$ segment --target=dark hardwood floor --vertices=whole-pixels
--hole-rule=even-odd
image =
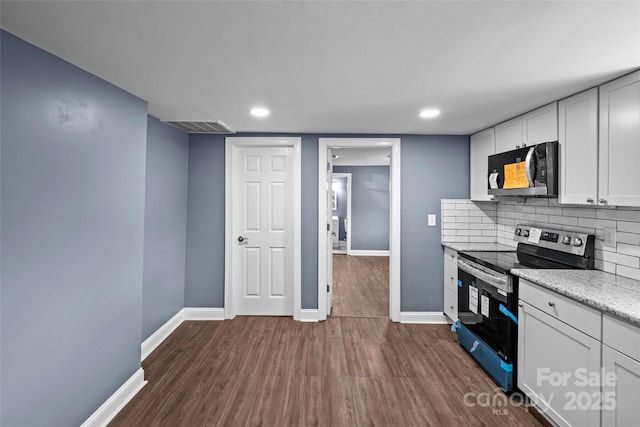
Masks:
[[[332,315],[327,321],[318,323],[300,323],[284,317],[242,317],[220,322],[185,322],[143,362],[147,384],[112,422],[111,426],[355,426],[539,426],[537,419],[523,407],[507,398],[458,344],[448,325],[406,325],[388,322],[389,257],[354,257],[334,255],[334,301]]]
[[[336,317],[320,323],[301,323],[285,317],[239,317],[221,322],[201,321],[186,321],[143,362],[147,384],[112,422],[110,426],[356,426],[538,426],[538,422],[524,407],[507,401],[484,372],[459,345],[447,325],[408,325],[389,322],[386,318]],[[485,404],[495,400],[494,406]]]
[[[333,255],[333,284],[334,288],[332,310],[332,316],[345,317],[378,317],[389,318],[389,257],[383,256],[359,256]]]

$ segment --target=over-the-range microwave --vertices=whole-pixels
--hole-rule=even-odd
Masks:
[[[488,156],[488,191],[489,195],[508,196],[518,196],[557,197],[558,187],[558,141],[542,143]]]

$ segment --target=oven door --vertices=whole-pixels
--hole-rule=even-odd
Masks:
[[[516,359],[517,339],[517,301],[513,292],[507,292],[481,279],[466,271],[458,269],[459,288],[458,311],[459,321],[471,332],[489,347],[506,363],[514,363]]]

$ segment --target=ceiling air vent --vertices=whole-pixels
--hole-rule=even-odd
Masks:
[[[223,123],[219,121],[166,121],[166,123],[179,129],[189,133],[210,134],[233,134],[235,132]]]

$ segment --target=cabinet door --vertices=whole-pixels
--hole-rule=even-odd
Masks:
[[[447,288],[445,288],[444,293],[444,312],[450,319],[454,321],[458,320],[458,306],[457,308],[458,303],[457,298],[458,300],[457,294],[451,291]]]
[[[499,153],[516,149],[523,144],[523,122],[521,116],[495,126],[495,145],[496,153]]]
[[[495,135],[494,128],[491,128],[472,135],[470,139],[470,199],[474,201],[482,201],[493,200],[493,196],[488,195],[488,156],[495,153]]]
[[[621,427],[637,425],[640,418],[640,363],[605,345],[603,345],[603,370],[605,374],[603,378],[602,425],[609,427]],[[607,378],[611,373],[615,374],[614,379]]]
[[[598,184],[598,88],[594,88],[558,102],[559,120],[559,156],[560,180],[559,203],[564,204],[574,204],[591,205],[595,204],[598,198],[597,188]]]
[[[528,304],[521,301],[519,310],[518,337],[518,386],[531,400],[537,407],[560,426],[600,426],[599,396],[600,388],[599,384],[581,384],[581,379],[586,375],[599,373],[601,361],[600,353],[601,343],[597,340],[564,323]]]
[[[532,111],[522,116],[523,143],[527,145],[533,145],[545,142],[558,140],[558,116],[557,103],[555,102]]]
[[[600,103],[599,174],[599,203],[604,204],[626,206],[640,206],[640,137],[640,70],[621,78],[600,86]]]

